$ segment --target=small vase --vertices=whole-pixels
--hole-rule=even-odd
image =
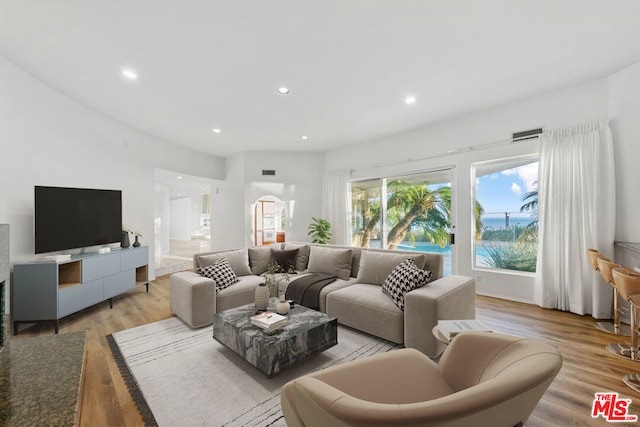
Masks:
[[[283,294],[280,299],[276,306],[276,312],[281,315],[287,315],[290,309],[290,305],[288,301],[284,299],[284,294]]]
[[[122,232],[121,247],[124,248],[128,248],[130,245],[129,236],[129,232],[124,231]]]
[[[265,283],[261,283],[256,287],[255,294],[255,305],[258,310],[266,310],[269,300],[269,290]]]
[[[137,234],[135,237],[135,240],[132,246],[135,247],[140,247],[141,245],[141,243],[139,241],[139,237]]]

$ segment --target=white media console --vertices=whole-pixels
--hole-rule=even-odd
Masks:
[[[120,249],[115,249],[108,253],[97,253],[74,255],[70,259],[59,261],[37,261],[14,264],[11,295],[12,301],[13,332],[17,336],[19,323],[28,323],[51,320],[55,321],[55,333],[58,333],[60,319],[88,307],[109,299],[111,308],[113,297],[133,289],[138,285],[144,284],[148,293],[148,248],[143,246]]]

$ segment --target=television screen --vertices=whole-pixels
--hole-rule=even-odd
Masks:
[[[38,186],[35,186],[34,205],[35,239],[35,253],[43,253],[120,242],[122,233],[122,193],[118,190],[107,190]]]

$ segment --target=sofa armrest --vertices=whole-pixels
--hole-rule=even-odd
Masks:
[[[475,294],[476,286],[475,281],[472,277],[457,275],[451,275],[439,279],[428,284],[405,295],[404,337],[405,347],[416,348],[431,357],[437,357],[444,349],[444,344],[433,337],[432,330],[439,320],[464,319],[475,319]]]
[[[195,328],[211,324],[216,310],[216,287],[215,282],[211,279],[197,274],[191,271],[185,271],[172,274],[170,278],[170,310],[191,326]]]

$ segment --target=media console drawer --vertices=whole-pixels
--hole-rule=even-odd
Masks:
[[[119,273],[121,270],[121,256],[119,252],[115,252],[113,253],[103,254],[87,258],[82,260],[82,279],[83,283],[95,280],[95,279]]]
[[[127,270],[115,275],[109,276],[104,278],[103,295],[103,299],[108,299],[120,294],[128,291],[134,288],[136,284],[135,279],[135,270]]]
[[[60,318],[88,307],[95,304],[95,301],[99,301],[102,300],[103,288],[103,279],[97,279],[97,280],[67,287],[63,289],[61,289],[58,295],[58,314]]]
[[[123,249],[120,251],[122,255],[121,258],[121,269],[122,271],[136,268],[142,266],[148,265],[148,247],[139,247],[137,248],[131,248]]]

